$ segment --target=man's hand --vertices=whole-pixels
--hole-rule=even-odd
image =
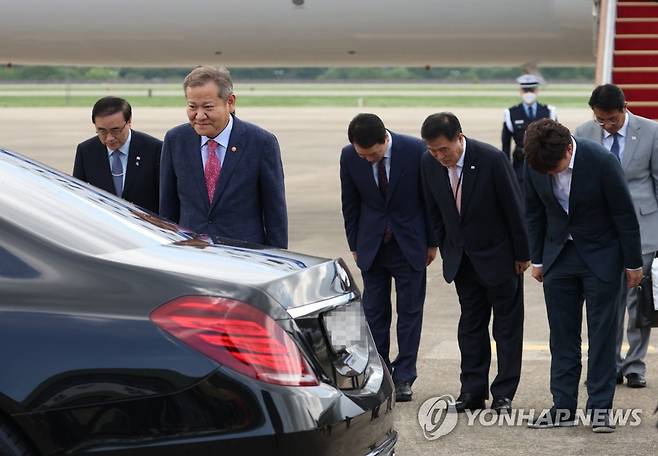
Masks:
[[[357,253],[356,251],[352,251],[351,253],[355,262],[357,261]]]
[[[428,266],[433,262],[436,257],[437,253],[437,247],[429,247],[427,251],[426,267],[427,266]]]
[[[627,288],[633,288],[639,285],[643,277],[643,272],[641,268],[637,270],[626,270]]]
[[[521,275],[528,269],[530,265],[530,261],[515,261],[515,268],[516,274]]]
[[[531,274],[533,278],[539,282],[543,282],[543,268],[534,266],[533,265]]]

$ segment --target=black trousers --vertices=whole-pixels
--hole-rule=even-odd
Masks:
[[[419,271],[413,269],[407,261],[394,238],[382,245],[370,269],[362,272],[364,284],[363,301],[364,311],[379,353],[385,361],[392,374],[394,382],[406,382],[413,383],[417,376],[416,366],[421,334],[423,310],[426,288],[426,268]],[[392,279],[395,279],[396,296],[398,356],[391,362],[389,357],[390,343],[390,330],[392,318],[391,289]]]
[[[461,314],[458,327],[458,341],[461,354],[461,392],[485,398],[489,397],[489,372],[491,361],[491,345],[489,331],[489,323],[493,310],[493,337],[496,342],[497,364],[497,374],[491,385],[491,392],[494,398],[506,397],[513,400],[519,383],[522,359],[524,310],[523,297],[523,276],[514,276],[499,285],[491,286],[485,285],[474,269],[468,256],[464,253],[455,282],[461,308]]]
[[[567,242],[561,253],[544,277],[543,285],[550,330],[551,370],[550,385],[555,407],[574,411],[577,407],[577,396],[582,367],[581,362],[581,334],[583,301],[586,301],[588,335],[589,339],[587,384],[588,396],[587,409],[608,409],[612,407],[616,383],[616,349],[617,303],[621,287],[622,271],[620,270],[619,279],[612,282],[605,282],[595,276],[586,265],[578,253],[573,242]]]

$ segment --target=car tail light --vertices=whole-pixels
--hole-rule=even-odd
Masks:
[[[187,296],[176,299],[161,306],[152,312],[151,319],[156,325],[173,336],[217,362],[252,378],[269,383],[292,386],[314,386],[320,383],[292,338],[267,314],[247,303],[225,298],[198,296]]]

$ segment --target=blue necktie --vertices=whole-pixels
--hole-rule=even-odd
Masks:
[[[619,153],[620,151],[618,139],[618,135],[616,132],[613,136],[613,142],[610,150],[613,155],[620,161],[620,157]]]
[[[124,172],[120,157],[120,153],[117,149],[111,153],[111,171],[114,185],[115,189],[115,194],[120,197],[122,196],[123,184],[123,176]]]

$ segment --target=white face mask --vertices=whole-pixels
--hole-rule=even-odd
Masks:
[[[537,99],[537,94],[533,92],[524,92],[522,95],[523,102],[528,105],[532,105]]]

